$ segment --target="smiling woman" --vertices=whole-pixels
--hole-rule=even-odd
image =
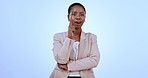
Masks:
[[[97,43],[97,39],[96,35],[95,35],[91,33],[86,33],[82,31],[82,26],[85,21],[85,17],[86,11],[83,5],[79,3],[73,3],[73,4],[69,6],[68,13],[67,18],[68,16],[69,24],[68,31],[66,32],[57,33],[54,35],[53,44],[53,52],[55,59],[57,63],[57,64],[50,77],[51,78],[95,78],[94,74],[92,69],[98,65],[100,59],[100,55]]]

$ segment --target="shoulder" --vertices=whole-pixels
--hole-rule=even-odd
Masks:
[[[97,43],[97,36],[95,34],[88,32],[89,33],[85,33],[85,38],[88,42],[89,41],[93,43]]]
[[[55,32],[54,37],[60,37],[66,35],[66,32],[58,32],[60,33],[56,33]]]
[[[93,39],[98,37],[94,34],[90,32],[85,33],[84,31],[85,36],[90,38]]]
[[[60,33],[55,33],[53,37],[54,40],[58,40],[62,41],[66,38],[66,34],[68,33],[65,32],[58,32]]]

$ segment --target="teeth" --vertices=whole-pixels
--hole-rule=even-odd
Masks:
[[[80,22],[76,22],[74,23],[81,24],[81,22]]]

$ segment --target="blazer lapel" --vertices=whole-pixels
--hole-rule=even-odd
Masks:
[[[81,59],[84,52],[86,42],[85,37],[85,33],[82,31],[81,33],[80,42],[78,54],[78,60],[80,57]]]
[[[81,32],[80,43],[78,51],[78,59],[82,58],[82,56],[84,52],[86,43],[86,39],[85,32],[81,31],[83,32]],[[66,32],[65,35],[66,38],[68,36],[68,32]],[[71,54],[71,58],[73,55],[73,51]]]

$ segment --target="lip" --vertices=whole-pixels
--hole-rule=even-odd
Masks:
[[[81,25],[82,22],[80,21],[76,21],[75,24],[77,25]]]

